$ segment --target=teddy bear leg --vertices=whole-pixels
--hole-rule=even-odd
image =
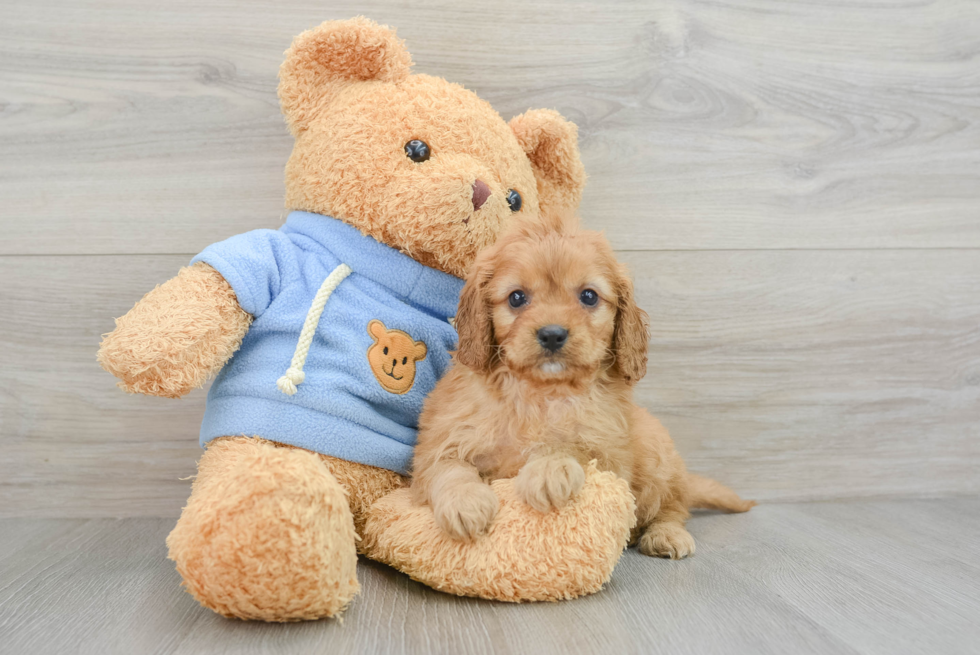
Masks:
[[[319,619],[340,613],[359,590],[356,574],[357,557],[353,519],[345,490],[316,454],[299,448],[285,448],[257,437],[224,437],[211,442],[200,461],[190,497],[177,524],[167,539],[169,553],[189,592],[204,606],[227,617],[280,622]]]
[[[400,488],[407,486],[408,478],[389,470],[336,458],[326,455],[319,455],[328,470],[347,492],[356,534],[360,536],[364,536],[364,525],[367,518],[369,508],[379,499]],[[362,552],[362,542],[358,541],[358,552]]]
[[[610,472],[599,472],[592,463],[585,468],[585,482],[576,498],[561,508],[541,513],[521,500],[513,479],[495,480],[491,486],[501,505],[486,534],[469,541],[452,538],[438,526],[431,507],[417,505],[409,488],[397,489],[370,506],[362,535],[362,550],[367,556],[397,568],[423,583],[447,593],[513,602],[570,599],[597,591],[608,581],[636,522],[636,505],[628,483]]]

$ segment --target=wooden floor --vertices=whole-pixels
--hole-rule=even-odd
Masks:
[[[700,514],[689,523],[699,545],[695,557],[676,563],[627,552],[606,589],[592,597],[555,604],[509,605],[448,596],[423,587],[388,567],[362,560],[359,575],[364,589],[341,621],[272,625],[226,620],[198,606],[179,586],[179,577],[165,558],[164,540],[174,521],[167,519],[7,519],[0,521],[0,653],[55,653],[448,653],[729,653],[938,654],[977,653],[980,642],[980,498],[955,498],[940,500],[894,500],[762,505],[745,515]]]
[[[344,652],[501,653],[969,653],[980,653],[980,205],[980,3],[976,0],[655,0],[426,0],[278,0],[2,0],[0,27],[0,653]],[[638,301],[651,315],[650,367],[636,398],[664,421],[691,469],[717,478],[766,503],[744,516],[699,515],[690,525],[700,549],[690,562],[662,562],[628,553],[604,593],[558,605],[508,606],[440,595],[370,561],[360,567],[364,590],[341,623],[277,626],[233,623],[203,610],[184,592],[165,554],[164,539],[188,495],[204,402],[202,391],[180,401],[126,396],[94,362],[100,336],[147,291],[168,278],[208,244],[254,228],[278,227],[283,215],[283,168],[293,146],[276,98],[276,74],[292,37],[322,21],[362,14],[397,27],[421,72],[445,77],[478,92],[507,119],[532,107],[555,108],[577,124],[588,183],[580,210],[586,226],[604,230],[636,278]]]

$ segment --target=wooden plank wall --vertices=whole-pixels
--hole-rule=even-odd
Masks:
[[[4,0],[0,33],[0,516],[176,516],[189,490],[204,394],[173,401],[123,395],[93,361],[100,335],[141,296],[209,243],[246,230],[281,224],[282,169],[291,147],[275,96],[277,67],[293,35],[326,19],[364,14],[400,28],[420,70],[473,88],[508,118],[530,107],[554,107],[578,124],[589,183],[581,211],[587,225],[605,230],[637,278],[639,297],[653,319],[650,370],[638,398],[664,420],[691,466],[762,500],[807,500],[859,496],[919,496],[977,493],[980,439],[980,5],[972,0],[826,2],[819,0],[520,2],[511,0],[310,2],[94,0]]]

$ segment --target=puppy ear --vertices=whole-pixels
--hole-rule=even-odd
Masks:
[[[618,281],[619,293],[618,307],[614,337],[614,345],[616,356],[616,366],[625,381],[632,386],[644,376],[646,372],[649,336],[649,318],[646,312],[639,308],[635,301],[633,284],[625,267],[619,263]]]
[[[455,323],[459,341],[455,359],[462,364],[476,371],[487,371],[491,369],[493,338],[493,331],[490,312],[485,299],[485,287],[492,275],[487,256],[480,256],[477,260],[462,290]]]
[[[580,155],[575,124],[565,119],[555,110],[533,109],[511,119],[509,125],[530,160],[537,183],[539,203],[543,216],[572,214],[578,209],[586,179]]]
[[[358,17],[350,20],[326,22],[297,36],[285,54],[285,60],[280,69],[278,92],[283,113],[294,137],[306,129],[310,122],[345,86],[362,81],[400,82],[408,76],[412,60],[403,42],[396,37],[394,30],[363,17]]]

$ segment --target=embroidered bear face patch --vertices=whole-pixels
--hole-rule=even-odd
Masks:
[[[427,354],[427,347],[424,342],[415,340],[404,331],[387,329],[381,321],[376,319],[369,322],[367,330],[374,342],[368,349],[367,356],[372,372],[382,387],[387,391],[394,394],[404,394],[412,388],[416,373],[416,362],[424,360]]]

